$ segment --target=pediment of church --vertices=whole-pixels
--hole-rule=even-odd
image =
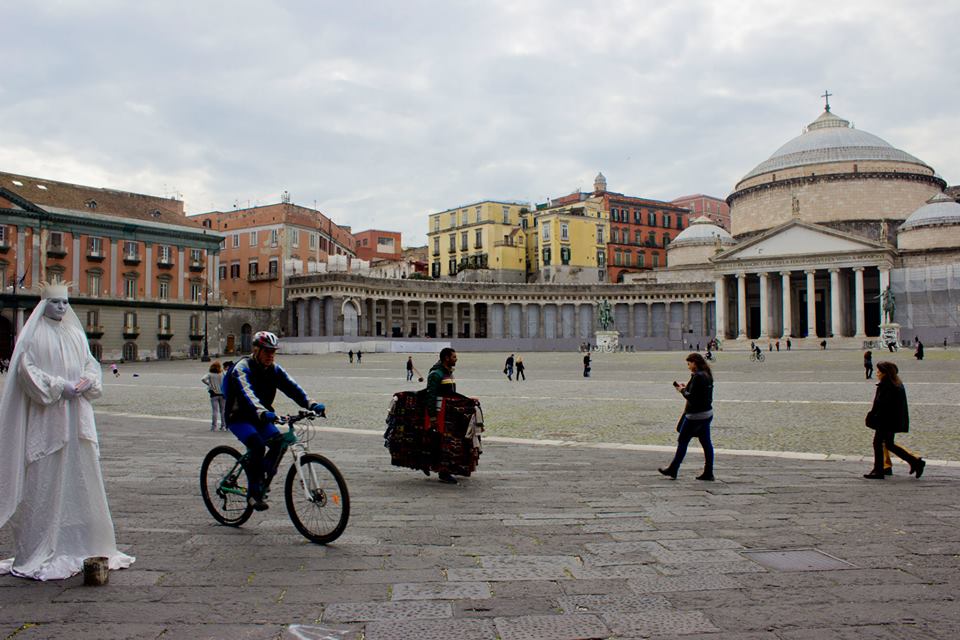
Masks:
[[[715,256],[714,262],[721,262],[729,260],[760,259],[785,256],[853,253],[886,249],[884,245],[825,227],[799,221],[792,221]]]

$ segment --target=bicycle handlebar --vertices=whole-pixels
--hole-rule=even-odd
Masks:
[[[327,418],[325,411],[318,413],[307,410],[300,410],[297,415],[278,416],[277,423],[292,426],[296,423],[306,419],[311,420],[317,417]]]

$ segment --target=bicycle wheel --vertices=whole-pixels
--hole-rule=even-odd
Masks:
[[[762,354],[758,354],[757,359],[759,362],[763,362],[765,360],[765,356]]]
[[[203,500],[208,510],[217,521],[228,526],[240,526],[250,518],[253,510],[247,503],[247,488],[249,484],[246,471],[240,463],[241,454],[230,446],[218,446],[211,450],[203,460],[200,471],[200,484]]]
[[[286,478],[284,494],[289,515],[296,528],[303,536],[315,543],[326,544],[338,538],[346,527],[350,510],[349,493],[345,482],[340,472],[330,460],[318,454],[306,454],[300,457],[300,471],[303,475],[305,482],[301,482],[296,465],[292,465]]]

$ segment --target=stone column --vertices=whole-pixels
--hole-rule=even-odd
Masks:
[[[685,300],[682,303],[681,334],[681,340],[684,340],[689,331],[692,327],[690,326],[689,301]]]
[[[579,331],[579,305],[575,302],[571,304],[573,310],[572,317],[572,334],[574,338],[578,339],[580,338]]]
[[[855,281],[855,337],[860,338],[865,338],[864,297],[863,267],[854,267]]]
[[[747,335],[746,326],[747,322],[746,303],[746,274],[742,272],[736,275],[738,282],[738,296],[737,300],[738,316],[738,322],[737,339],[746,339]]]
[[[815,270],[806,270],[807,308],[807,319],[808,333],[807,337],[812,338],[817,337],[816,330],[815,287]]]
[[[520,306],[521,310],[520,319],[520,338],[532,337],[529,334],[529,303],[522,303]]]
[[[538,305],[538,338],[546,338],[546,314],[545,312],[548,305],[545,303]]]
[[[792,313],[791,302],[790,279],[791,275],[789,271],[780,272],[782,279],[782,340],[791,337],[792,333]]]
[[[314,297],[310,299],[310,329],[309,336],[317,336],[321,335],[320,330],[321,303],[319,299]]]
[[[387,298],[385,301],[386,305],[385,316],[385,322],[386,326],[385,331],[387,338],[392,337],[393,312],[393,308],[392,304],[393,302],[392,298]]]
[[[770,334],[769,329],[769,289],[768,274],[762,271],[759,275],[760,299],[760,330],[759,339],[764,340],[768,339]]]
[[[635,303],[628,303],[627,305],[628,311],[627,336],[632,338],[636,336],[636,328],[635,307]]]
[[[725,276],[719,275],[715,280],[715,321],[717,338],[726,339],[726,297]]]
[[[297,301],[297,336],[302,338],[307,336],[307,302],[304,298]]]
[[[646,313],[647,317],[646,330],[646,337],[653,337],[653,326],[652,319],[653,313],[652,311],[653,303],[649,301],[646,305]]]
[[[831,330],[834,337],[840,337],[843,335],[841,323],[841,314],[839,268],[829,269],[831,284]]]
[[[879,271],[879,283],[880,293],[884,292],[890,284],[890,270],[882,267],[878,267]],[[881,310],[881,319],[882,317],[882,308]]]

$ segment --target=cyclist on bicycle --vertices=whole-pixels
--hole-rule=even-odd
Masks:
[[[268,506],[264,499],[264,493],[282,450],[281,434],[275,424],[279,418],[272,407],[278,389],[300,406],[320,414],[325,413],[324,405],[310,399],[302,388],[274,360],[279,344],[277,335],[261,330],[254,335],[252,343],[252,354],[238,361],[224,379],[227,427],[248,449],[247,471],[250,484],[248,491],[248,504],[258,511],[266,510]]]
[[[752,349],[755,359],[759,360],[763,357],[762,354],[762,349],[757,345],[753,343],[751,343],[752,345]]]

